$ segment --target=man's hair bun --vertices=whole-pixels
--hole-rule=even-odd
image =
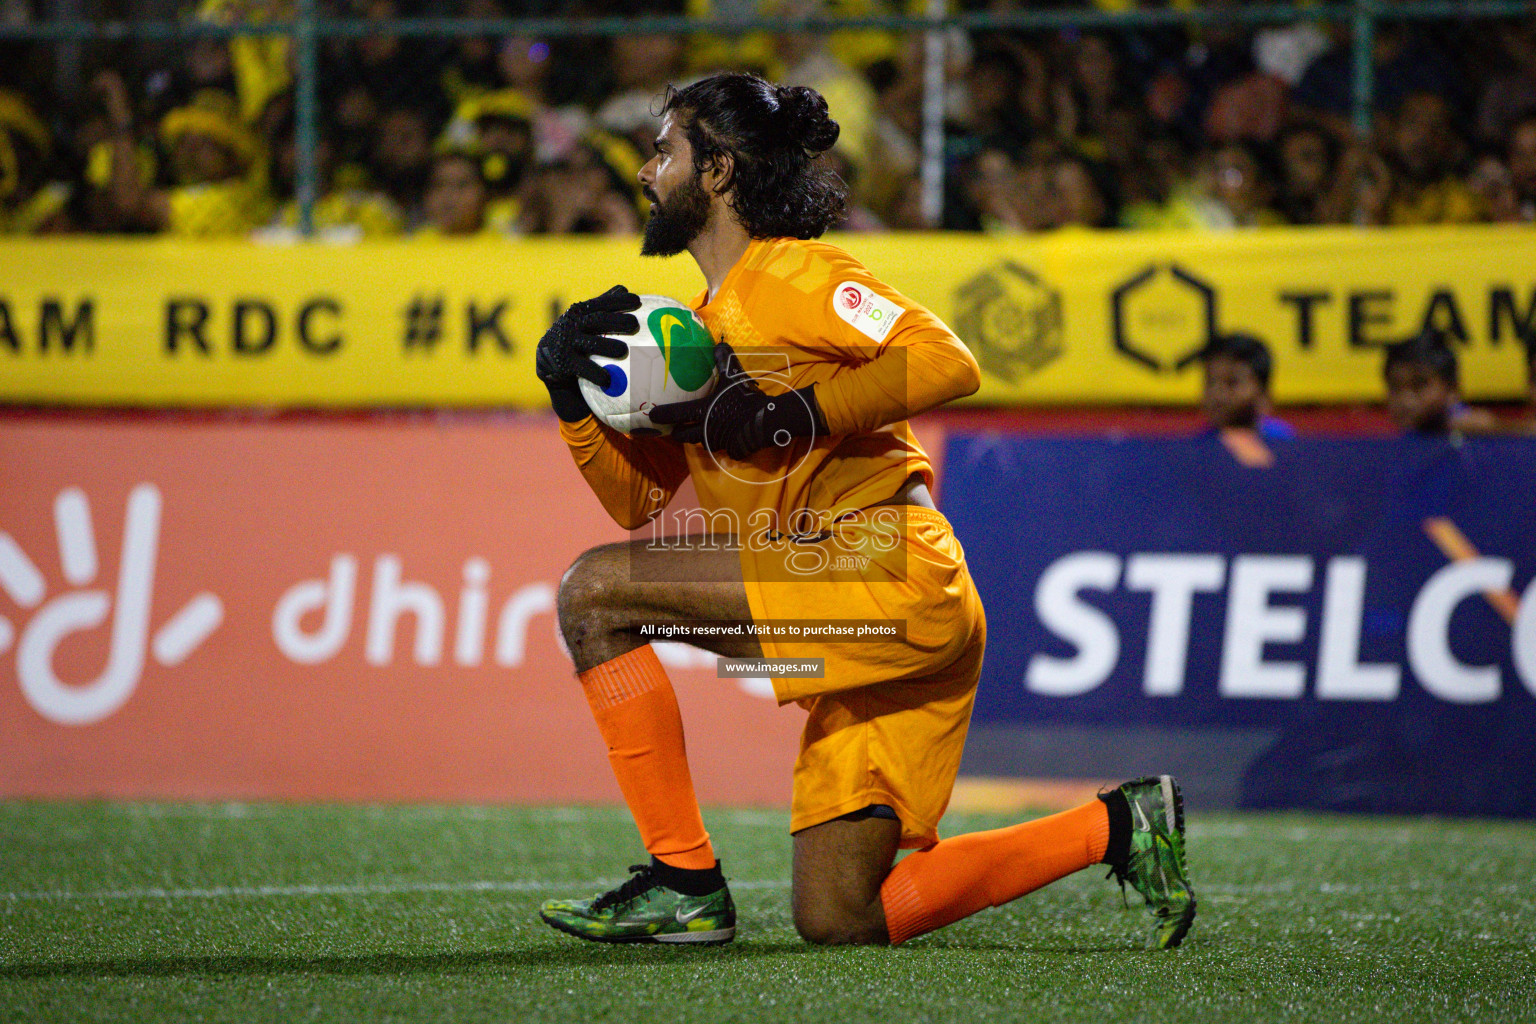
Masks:
[[[752,239],[787,238],[815,239],[846,217],[846,185],[818,156],[832,147],[839,138],[839,125],[830,118],[826,101],[814,88],[775,85],[754,73],[731,71],[711,75],[682,89],[669,88],[661,112],[672,115],[689,140],[696,175],[712,169],[723,175],[715,186]]]
[[[809,153],[814,155],[830,149],[839,138],[840,126],[830,118],[826,101],[816,90],[803,86],[784,86],[778,88],[779,112],[787,137],[799,144]]]

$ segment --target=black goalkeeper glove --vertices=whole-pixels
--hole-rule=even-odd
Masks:
[[[700,399],[658,406],[650,410],[652,423],[676,425],[670,436],[681,443],[702,443],[711,452],[722,451],[739,461],[766,447],[786,447],[793,438],[826,434],[826,425],[811,386],[770,397],[742,368],[736,355],[726,342],[718,342],[713,350],[718,382],[711,394]]]
[[[617,359],[627,355],[626,343],[604,335],[638,333],[638,319],[631,313],[641,305],[640,297],[619,284],[598,297],[573,304],[553,324],[538,344],[536,354],[536,374],[549,390],[552,406],[562,421],[573,422],[586,418],[591,412],[580,390],[578,381],[583,378],[602,388],[609,383],[609,372],[589,358],[594,354]]]

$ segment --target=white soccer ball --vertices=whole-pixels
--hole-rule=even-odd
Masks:
[[[609,335],[628,345],[628,355],[614,360],[595,354],[592,361],[609,369],[609,387],[601,388],[584,378],[580,380],[581,391],[593,413],[611,428],[630,435],[659,435],[671,432],[672,425],[651,423],[649,412],[654,406],[700,398],[710,393],[716,381],[713,353],[714,342],[702,321],[685,304],[664,296],[642,295],[640,307],[632,313],[638,319],[638,333],[630,335]]]

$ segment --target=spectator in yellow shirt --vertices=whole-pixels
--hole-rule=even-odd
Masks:
[[[1395,172],[1395,190],[1387,208],[1389,224],[1468,223],[1484,219],[1484,211],[1478,198],[1456,172],[1465,155],[1466,145],[1454,128],[1452,110],[1444,96],[1429,92],[1415,92],[1406,97],[1392,121],[1387,146]]]
[[[170,111],[159,125],[159,139],[167,151],[174,185],[165,189],[145,182],[136,152],[132,113],[121,77],[114,72],[104,72],[95,82],[105,101],[113,131],[111,143],[111,174],[106,195],[123,226],[191,237],[242,236],[267,219],[270,203],[260,181],[263,167],[260,140],[216,101],[218,94],[200,93],[191,104]]]
[[[401,233],[403,217],[398,207],[381,191],[365,188],[361,182],[347,183],[337,172],[333,146],[325,134],[316,139],[315,158],[318,197],[312,211],[312,226],[316,236],[326,241],[349,242],[362,238],[391,236]],[[297,150],[294,112],[290,103],[285,109],[274,108],[273,126],[268,131],[273,186],[276,193],[286,197],[268,224],[256,232],[263,241],[281,241],[297,237],[300,218],[297,190]]]
[[[517,228],[527,234],[595,234],[610,235],[637,234],[640,230],[638,171],[645,161],[625,138],[595,130],[586,134],[566,158],[539,166],[525,190]]]
[[[415,234],[417,238],[462,237],[491,233],[486,216],[489,195],[480,159],[476,154],[462,150],[451,150],[439,154],[433,158],[425,201],[426,224]]]
[[[68,229],[67,205],[71,191],[66,184],[47,180],[48,159],[52,152],[52,138],[48,129],[21,97],[7,91],[0,91],[0,234],[41,234]]]

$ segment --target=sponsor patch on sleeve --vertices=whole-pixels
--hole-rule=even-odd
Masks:
[[[882,342],[905,310],[863,284],[846,281],[835,287],[832,298],[833,307],[838,316],[864,335],[876,342]]]

